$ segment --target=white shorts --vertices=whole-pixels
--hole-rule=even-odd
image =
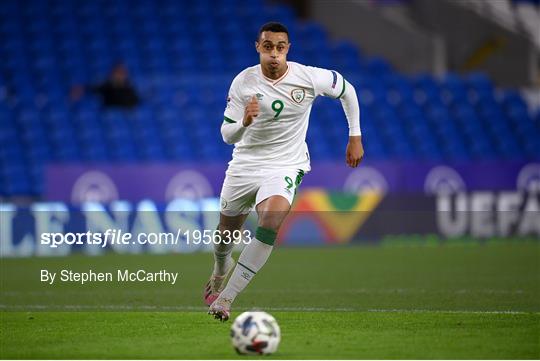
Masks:
[[[252,211],[255,206],[266,199],[271,196],[278,195],[285,197],[291,205],[295,195],[304,175],[304,171],[299,169],[291,169],[275,170],[261,169],[242,174],[226,175],[221,192],[220,201],[220,212],[227,216],[236,216],[242,214],[247,214]]]

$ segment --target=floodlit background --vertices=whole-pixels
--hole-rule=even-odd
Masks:
[[[507,161],[530,162],[540,159],[539,107],[539,10],[537,1],[345,1],[338,4],[327,1],[266,2],[262,1],[4,1],[0,4],[0,150],[0,196],[7,201],[54,200],[68,201],[75,182],[62,176],[74,166],[134,164],[143,171],[149,165],[166,163],[181,166],[191,163],[225,165],[233,150],[222,142],[219,131],[229,83],[238,72],[258,61],[253,45],[259,26],[269,20],[281,21],[290,28],[292,46],[289,60],[341,71],[357,88],[361,102],[366,161],[376,166],[382,162],[426,161],[443,164],[493,162],[504,168]],[[308,139],[315,170],[322,160],[342,165],[347,138],[346,123],[338,102],[320,98],[313,107]],[[72,88],[94,86],[105,80],[117,62],[125,64],[141,102],[128,111],[104,108],[98,94],[88,90],[79,96]],[[106,172],[117,188],[117,194],[102,194],[106,201],[117,198],[134,200],[147,191],[141,185],[133,194],[123,195],[129,182],[117,181],[114,173]],[[207,180],[213,188],[203,195],[217,196],[221,178],[212,174]],[[509,188],[516,184],[495,183],[485,189]],[[66,167],[46,178],[50,165]],[[170,198],[162,184],[161,197]],[[468,174],[459,174],[469,186]],[[107,181],[95,181],[104,188]]]

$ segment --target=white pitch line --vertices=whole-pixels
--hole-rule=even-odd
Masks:
[[[418,309],[361,309],[349,308],[301,307],[252,307],[247,310],[259,310],[291,312],[357,312],[380,313],[405,313],[468,314],[540,314],[540,312],[532,311],[532,312],[508,310],[440,310]],[[0,310],[57,310],[70,311],[93,310],[120,311],[205,311],[208,309],[203,306],[166,306],[144,305],[137,306],[123,305],[42,305],[37,304],[29,305],[4,305],[0,304]]]
[[[506,310],[498,311],[494,310],[490,311],[466,310],[440,310],[418,309],[368,309],[367,312],[380,313],[436,313],[459,314],[540,314],[540,312],[533,312],[520,311]]]
[[[251,293],[264,294],[288,293],[299,292],[306,294],[399,294],[421,294],[444,293],[460,295],[467,294],[523,294],[530,293],[530,291],[519,289],[514,290],[498,289],[463,289],[453,290],[431,289],[412,289],[402,288],[376,289],[360,288],[356,289],[352,288],[347,290],[333,289],[275,289],[263,290],[255,289],[250,291]],[[73,290],[49,291],[41,290],[39,291],[3,291],[2,296],[18,297],[19,296],[49,296],[71,294],[95,294],[95,290]],[[193,293],[191,291],[172,289],[157,289],[154,293],[165,294],[182,294]],[[129,290],[120,290],[119,293],[124,294],[148,294],[148,290]]]
[[[38,304],[26,305],[4,305],[0,304],[0,309],[9,310],[33,310],[31,309],[40,310],[62,310],[66,311],[89,310],[123,311],[197,311],[202,311],[208,308],[201,306],[166,306],[144,305],[137,306],[123,305],[42,305]]]
[[[206,311],[208,307],[200,306],[166,306],[144,305],[137,306],[123,305],[52,305],[37,305],[0,305],[0,309],[17,309],[56,310],[123,310],[142,311],[146,310],[163,311]],[[313,307],[254,307],[250,310],[263,309],[273,311],[303,311],[322,312],[329,311],[352,312],[357,311],[353,308],[335,308]]]

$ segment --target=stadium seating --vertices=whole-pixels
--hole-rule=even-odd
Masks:
[[[234,75],[245,67],[258,63],[253,45],[259,25],[270,20],[282,21],[290,27],[292,44],[290,60],[339,70],[357,87],[362,109],[362,120],[367,159],[471,160],[500,159],[539,159],[540,115],[531,116],[520,94],[513,90],[496,89],[487,77],[481,74],[458,75],[449,73],[441,80],[424,73],[413,77],[401,75],[384,59],[365,56],[362,51],[347,41],[331,40],[325,29],[315,23],[297,20],[289,7],[269,6],[262,1],[222,0],[218,9],[211,0],[166,0],[98,0],[94,1],[40,0],[3,0],[0,4],[0,187],[1,195],[40,195],[43,191],[44,166],[51,162],[162,162],[225,161],[230,158],[231,148],[223,143],[219,131],[228,87]],[[72,85],[93,83],[106,75],[116,60],[124,60],[144,100],[142,105],[133,111],[103,110],[99,101],[90,95],[77,102],[70,102],[69,92]],[[342,159],[347,139],[347,127],[340,108],[333,99],[319,98],[314,106],[308,138],[313,160]]]

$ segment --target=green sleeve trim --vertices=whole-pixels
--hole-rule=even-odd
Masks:
[[[345,91],[345,80],[343,76],[342,80],[343,78],[343,87],[341,92],[337,98],[335,99],[340,99],[344,93]]]
[[[277,232],[271,229],[266,228],[262,227],[258,227],[256,230],[256,239],[266,244],[273,246],[275,242],[277,234]]]
[[[230,123],[236,123],[236,121],[225,116],[224,119],[225,122]]]

